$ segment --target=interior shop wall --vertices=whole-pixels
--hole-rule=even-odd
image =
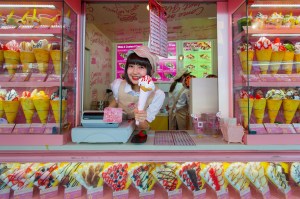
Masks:
[[[90,100],[84,104],[89,104],[93,101],[105,100],[106,89],[111,87],[110,86],[113,69],[112,66],[113,66],[112,61],[112,42],[97,28],[92,24],[86,24],[86,39],[85,37],[86,44],[86,48],[90,50],[90,59],[89,63],[90,67],[89,74],[85,74],[85,84],[89,85],[90,96],[86,98]]]

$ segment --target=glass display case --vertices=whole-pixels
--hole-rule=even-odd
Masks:
[[[7,1],[1,2],[0,11],[1,15],[0,20],[0,115],[1,122],[0,133],[0,145],[60,145],[66,142],[68,136],[71,128],[75,125],[76,74],[77,68],[76,59],[77,15],[64,1],[46,2],[24,2]]]
[[[293,1],[289,4],[278,1],[251,1],[251,3],[246,2],[240,6],[232,16],[232,30],[233,38],[232,42],[233,78],[233,91],[234,115],[239,123],[247,129],[246,141],[250,144],[299,144],[300,132],[299,126],[300,118],[299,119],[300,110],[299,106],[300,66],[299,36],[300,30],[300,13]]]

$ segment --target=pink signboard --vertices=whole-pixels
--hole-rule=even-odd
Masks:
[[[142,43],[137,43],[133,44],[117,44],[116,55],[116,78],[122,78],[122,76],[124,73],[125,66],[127,58],[127,53],[129,50],[133,50],[137,48],[138,46],[142,46]]]

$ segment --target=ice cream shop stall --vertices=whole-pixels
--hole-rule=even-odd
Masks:
[[[300,19],[299,2],[271,1],[212,0],[202,1],[103,1],[99,0],[83,1],[5,1],[0,3],[0,199],[18,198],[182,198],[300,198],[300,151],[300,101],[299,97],[300,49]],[[159,58],[146,57],[152,67],[151,76],[139,77],[140,89],[137,108],[142,110],[154,91],[160,90],[164,98],[159,111],[149,128],[137,129],[139,124],[120,108],[108,107],[115,98],[113,83],[116,79],[125,79],[126,63],[133,52],[139,55],[136,49],[146,47]],[[169,91],[171,85],[183,69],[192,75],[188,92],[188,124],[186,130],[170,130],[167,105],[171,98]]]

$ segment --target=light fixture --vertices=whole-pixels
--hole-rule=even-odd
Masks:
[[[47,8],[54,9],[57,8],[53,5],[42,5],[26,4],[28,5],[24,4],[0,4],[0,7],[3,8]]]
[[[31,36],[35,37],[33,36],[40,37],[52,37],[55,35],[53,34],[0,34],[0,36],[5,37],[19,37],[17,36],[25,37],[29,37],[27,36],[33,37]]]
[[[256,8],[275,8],[273,7],[280,8],[300,8],[300,4],[253,4],[249,7]]]
[[[179,61],[181,61],[185,58],[184,57],[183,55],[179,55],[178,57]]]
[[[276,37],[281,36],[291,37],[300,36],[300,34],[281,34],[279,33],[275,34],[271,34],[265,33],[263,34],[252,34],[252,36],[257,37],[261,37],[268,36],[272,37],[272,36]]]

